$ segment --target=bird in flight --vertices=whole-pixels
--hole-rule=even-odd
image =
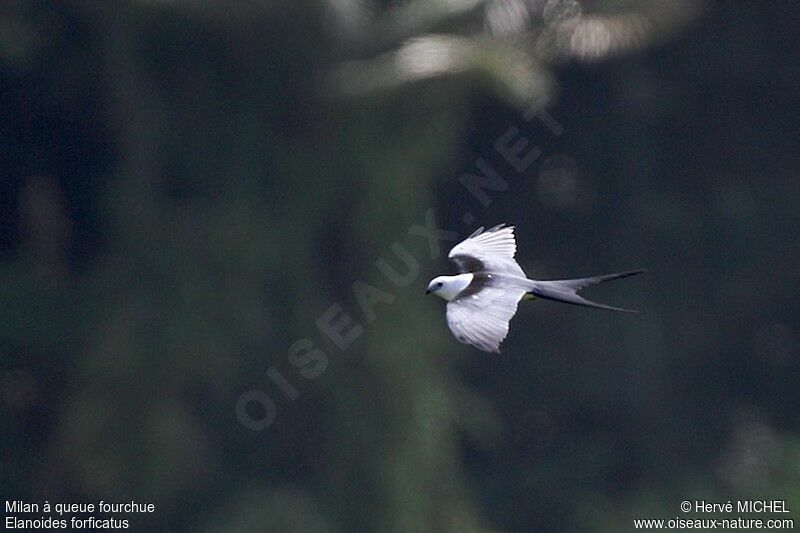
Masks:
[[[593,302],[583,298],[577,293],[583,288],[603,282],[636,275],[646,271],[638,270],[584,278],[544,281],[529,279],[514,258],[516,250],[514,227],[501,224],[485,231],[482,226],[466,239],[452,248],[448,256],[461,273],[451,276],[439,276],[431,280],[425,294],[436,294],[447,301],[447,320],[449,328],[460,342],[472,345],[483,351],[499,353],[499,346],[507,335],[510,321],[515,314],[520,300],[540,298],[584,306],[626,312],[637,312]]]

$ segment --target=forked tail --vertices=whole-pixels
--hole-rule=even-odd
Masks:
[[[625,312],[637,313],[637,310],[624,309],[593,302],[582,297],[577,293],[583,288],[604,282],[637,275],[647,271],[645,270],[634,270],[625,272],[591,277],[575,279],[543,281],[531,280],[532,286],[528,293],[540,298],[552,300],[576,305]]]

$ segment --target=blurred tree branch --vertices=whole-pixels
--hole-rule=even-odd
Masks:
[[[358,42],[362,56],[344,63],[332,76],[333,84],[346,94],[350,94],[392,89],[424,79],[465,73],[477,75],[500,96],[518,106],[545,105],[552,95],[553,88],[551,68],[557,63],[570,60],[595,61],[618,54],[639,50],[669,37],[684,28],[700,15],[703,0],[610,0],[593,2],[590,10],[577,0],[418,0],[392,4],[381,11],[371,2],[331,0],[328,4],[338,24],[338,35],[345,51],[352,42]],[[372,57],[363,57],[364,49],[380,52]]]

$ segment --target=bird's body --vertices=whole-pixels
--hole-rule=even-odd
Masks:
[[[543,298],[578,305],[627,312],[631,311],[592,302],[578,295],[578,291],[590,285],[630,276],[644,272],[640,270],[586,278],[546,281],[528,279],[514,258],[516,246],[512,227],[500,225],[485,231],[481,227],[469,237],[454,247],[448,257],[459,267],[460,273],[456,275],[435,277],[428,285],[427,293],[434,293],[447,301],[447,319],[449,327],[458,340],[489,352],[499,352],[499,346],[507,335],[509,322],[516,312],[519,300],[526,299]]]

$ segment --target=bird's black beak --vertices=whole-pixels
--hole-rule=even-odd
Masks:
[[[431,291],[426,289],[426,290],[425,294],[428,295],[432,292]]]

